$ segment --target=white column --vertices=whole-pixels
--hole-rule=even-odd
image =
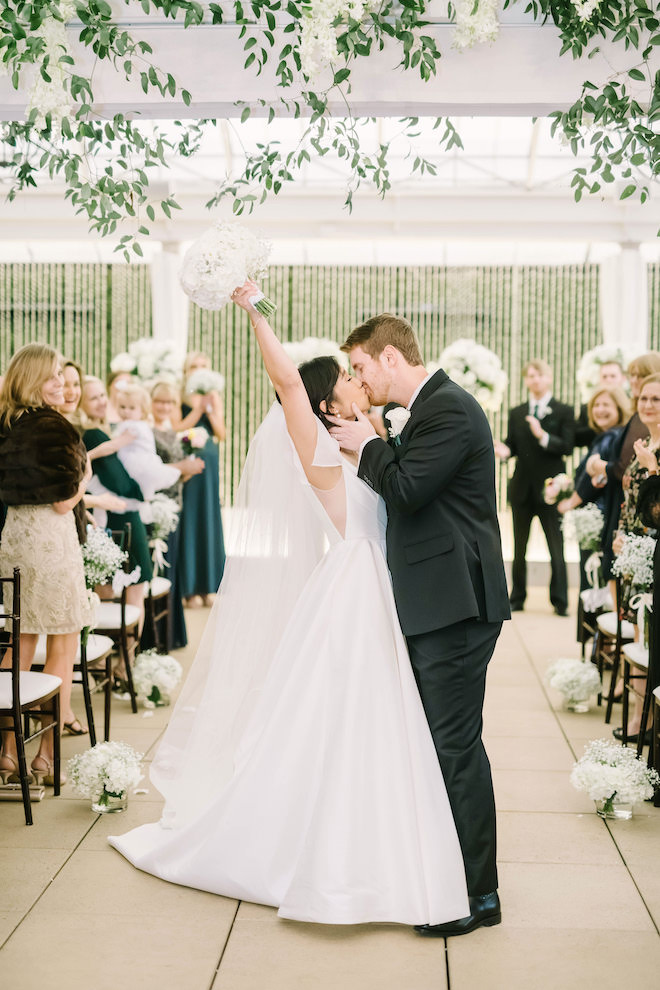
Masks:
[[[186,353],[187,344],[189,301],[179,284],[179,274],[182,258],[181,245],[177,242],[162,242],[162,252],[154,254],[151,264],[151,278],[153,335],[155,339],[171,341],[182,355]]]
[[[620,244],[621,250],[619,254],[601,262],[600,301],[605,344],[620,344],[631,358],[648,350],[648,275],[647,264],[640,251],[640,245],[634,241]]]

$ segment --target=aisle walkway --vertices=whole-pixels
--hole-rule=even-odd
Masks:
[[[106,835],[158,818],[160,805],[156,791],[133,797],[125,815],[98,817],[66,787],[61,797],[33,805],[35,826],[24,827],[21,804],[0,803],[0,986],[9,990],[116,990],[407,990],[618,990],[627,984],[641,990],[656,986],[660,963],[660,810],[644,803],[631,822],[604,823],[594,815],[593,803],[570,787],[567,774],[586,740],[608,735],[600,712],[578,715],[559,712],[559,697],[546,690],[541,679],[549,658],[576,655],[573,620],[551,616],[545,594],[536,588],[530,596],[528,610],[507,623],[491,667],[485,719],[487,744],[493,762],[500,831],[500,869],[504,924],[453,940],[421,940],[409,929],[394,926],[324,927],[281,921],[272,910],[164,883],[134,870],[105,843]],[[131,714],[127,702],[114,702],[113,735],[145,751],[149,759],[168,715],[161,709],[151,718]],[[206,611],[188,613],[193,642],[199,637]],[[65,756],[85,747],[78,739],[65,739]]]

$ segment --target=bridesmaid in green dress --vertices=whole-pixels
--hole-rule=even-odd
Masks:
[[[203,473],[190,479],[184,487],[180,531],[179,568],[180,590],[188,605],[198,605],[200,595],[204,604],[209,604],[209,596],[217,591],[224,571],[225,555],[219,493],[219,453],[218,442],[225,439],[226,431],[222,403],[218,392],[210,392],[205,395],[188,395],[181,408],[182,418],[176,425],[177,431],[199,426],[207,430],[210,438],[199,454],[206,464]],[[184,381],[193,371],[203,368],[210,368],[210,359],[202,352],[191,352],[187,357],[184,366]]]

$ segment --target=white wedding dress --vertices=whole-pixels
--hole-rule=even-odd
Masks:
[[[301,921],[341,924],[376,922],[437,925],[469,914],[462,856],[442,776],[397,617],[384,548],[386,514],[382,501],[338,454],[337,445],[320,425],[318,463],[343,463],[343,480],[334,492],[322,496],[333,521],[295,467],[303,502],[289,505],[299,533],[312,516],[325,531],[327,552],[316,539],[309,573],[288,606],[276,599],[280,628],[272,615],[269,642],[257,655],[252,640],[238,663],[231,663],[242,647],[230,628],[242,595],[233,595],[231,569],[223,582],[216,604],[222,611],[223,594],[230,601],[225,630],[216,615],[184,689],[152,770],[152,780],[167,798],[162,822],[143,826],[109,842],[137,867],[166,880],[239,899],[275,906],[280,916]],[[250,604],[253,630],[244,623],[247,640],[261,628],[261,613],[288,582],[277,579]],[[293,570],[291,541],[284,552],[283,575]],[[255,554],[245,553],[246,576],[255,575]],[[209,653],[202,677],[194,671]],[[282,412],[275,408],[268,416],[282,422]]]

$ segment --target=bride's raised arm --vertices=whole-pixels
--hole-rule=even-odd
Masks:
[[[284,413],[288,430],[310,484],[319,489],[332,489],[337,483],[341,475],[341,467],[314,467],[313,463],[318,437],[318,419],[311,407],[307,393],[297,367],[287,354],[266,318],[256,310],[250,299],[259,293],[258,286],[252,282],[247,282],[232,294],[232,299],[236,305],[245,310],[250,320],[262,357],[265,368],[279,397]]]

